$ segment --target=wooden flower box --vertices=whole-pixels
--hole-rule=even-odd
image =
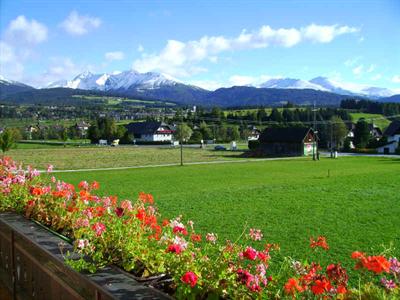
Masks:
[[[60,248],[63,248],[63,254],[74,248],[60,237],[53,234],[44,228],[20,215],[12,213],[0,213],[0,277],[1,287],[5,288],[12,299],[38,299],[42,300],[51,299],[94,299],[98,300],[119,299],[171,299],[169,296],[151,287],[145,286],[128,274],[113,266],[106,267],[93,274],[85,274],[77,272],[66,265]]]

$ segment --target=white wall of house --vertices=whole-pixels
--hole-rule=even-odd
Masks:
[[[146,135],[141,135],[141,137],[139,138],[133,138],[138,142],[159,142],[168,141],[172,141],[172,134],[150,134]]]
[[[400,141],[400,134],[395,134],[397,135],[389,136],[388,138],[388,142],[394,141],[399,143]]]
[[[400,143],[400,134],[397,134],[395,135],[387,137],[388,143],[392,142],[394,143],[389,144],[379,147],[376,149],[378,153],[383,154],[385,153],[385,148],[386,150],[387,148],[386,153],[394,154],[397,148],[399,147]]]

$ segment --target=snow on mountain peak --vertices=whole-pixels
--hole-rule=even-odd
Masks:
[[[144,73],[140,73],[135,70],[130,70],[126,71],[119,71],[110,73],[98,74],[94,74],[89,71],[86,71],[76,76],[73,80],[67,81],[60,81],[50,84],[47,88],[64,87],[76,89],[97,90],[105,91],[112,90],[125,90],[134,87],[140,89],[153,89],[158,88],[161,86],[176,84],[178,81],[167,75],[153,72]]]
[[[275,78],[267,81],[261,84],[260,87],[265,88],[271,88],[292,89],[311,89],[318,90],[327,91],[327,89],[317,84],[310,82],[298,79],[288,78]]]

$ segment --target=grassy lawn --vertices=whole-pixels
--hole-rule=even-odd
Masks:
[[[180,162],[180,148],[174,148],[140,147],[128,146],[110,147],[90,146],[80,147],[72,146],[65,148],[61,145],[53,146],[49,145],[31,144],[20,144],[17,149],[13,149],[7,154],[16,160],[44,170],[48,164],[54,165],[55,169],[61,170],[70,169],[84,169],[114,167],[124,167],[144,165],[171,164]],[[243,151],[213,151],[210,145],[210,150],[195,148],[184,148],[184,162],[196,162],[222,160],[231,160],[241,155]]]
[[[388,127],[391,121],[387,119],[381,114],[358,113],[357,113],[350,113],[351,117],[353,122],[357,122],[359,119],[363,118],[368,119],[368,123],[372,123],[372,120],[369,119],[377,119],[373,121],[383,132],[387,127]]]
[[[303,160],[264,161],[234,164],[206,165],[76,173],[61,173],[56,176],[70,182],[77,183],[81,180],[98,180],[101,184],[100,193],[117,195],[122,199],[128,198],[134,199],[139,191],[153,193],[163,216],[170,218],[181,214],[195,222],[197,227],[202,233],[217,232],[220,239],[234,239],[239,236],[246,222],[249,226],[262,229],[268,241],[280,243],[283,254],[290,255],[295,258],[301,258],[308,249],[310,236],[325,235],[331,247],[328,255],[336,260],[341,260],[350,270],[354,264],[349,257],[353,250],[380,252],[383,246],[396,246],[395,255],[400,256],[400,196],[399,192],[400,172],[400,159],[360,157],[333,159],[325,158],[318,162]],[[326,176],[330,169],[330,177]]]

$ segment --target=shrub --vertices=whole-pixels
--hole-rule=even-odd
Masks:
[[[358,284],[352,288],[346,269],[338,262],[324,266],[319,263],[319,259],[324,255],[331,257],[327,240],[322,236],[310,239],[311,255],[302,262],[281,256],[278,245],[269,243],[264,239],[261,231],[253,228],[245,229],[237,241],[219,241],[217,233],[202,234],[195,229],[194,222],[180,217],[169,220],[162,220],[151,194],[140,193],[136,201],[125,200],[119,201],[116,196],[97,196],[96,191],[99,187],[99,183],[82,181],[76,186],[58,180],[50,174],[42,174],[29,166],[26,170],[9,158],[0,159],[0,211],[15,211],[39,222],[71,238],[74,245],[75,253],[81,258],[77,260],[67,259],[68,264],[78,270],[86,269],[92,271],[99,267],[110,264],[115,264],[139,276],[148,276],[158,274],[167,274],[164,282],[178,299],[206,299],[210,298],[243,299],[280,299],[284,298],[291,299],[398,299],[400,295],[399,285],[400,271],[400,261],[386,254],[370,255],[356,251],[351,255],[361,275],[354,281]],[[48,172],[52,172],[52,166],[48,166]],[[269,265],[276,265],[272,270]],[[90,261],[84,257],[91,257]]]

